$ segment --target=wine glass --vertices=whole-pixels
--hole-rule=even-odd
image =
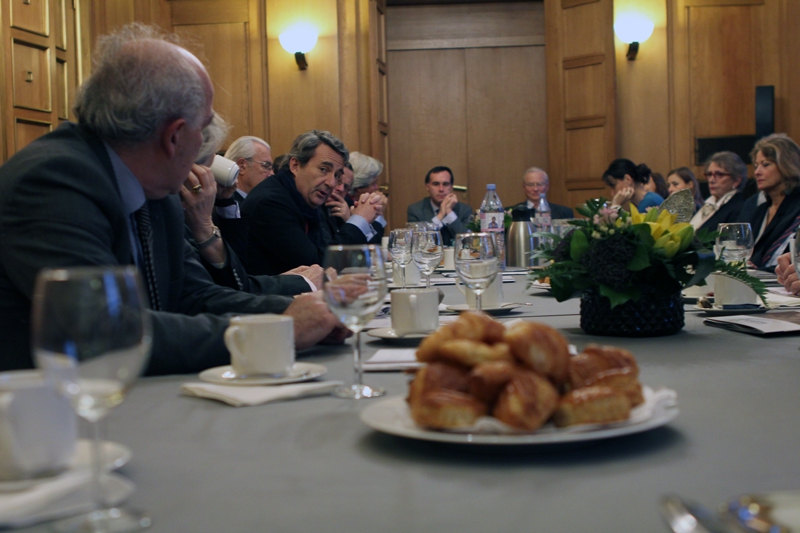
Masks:
[[[323,288],[325,299],[329,309],[349,329],[355,333],[354,348],[354,381],[352,385],[339,387],[333,392],[338,397],[355,399],[379,397],[386,393],[384,389],[363,384],[363,370],[360,346],[360,333],[381,307],[388,290],[383,255],[380,247],[372,245],[336,245],[328,247],[324,263],[325,277]]]
[[[151,525],[149,517],[132,510],[105,507],[103,488],[106,473],[101,449],[99,421],[114,407],[123,401],[126,392],[143,370],[149,358],[152,339],[150,318],[136,267],[109,266],[41,270],[37,278],[33,298],[32,321],[32,346],[37,366],[56,391],[68,399],[78,415],[89,423],[92,429],[92,487],[93,509],[84,515],[66,519],[55,528],[60,531],[138,531]]]
[[[443,257],[443,250],[441,233],[437,230],[423,229],[413,231],[412,242],[412,257],[414,262],[426,277],[426,288],[430,289],[430,277],[434,270],[440,263]]]
[[[395,229],[390,232],[388,248],[392,256],[393,261],[397,266],[402,278],[402,288],[406,289],[406,280],[405,267],[412,262],[412,236],[413,232],[409,229]]]
[[[475,293],[476,312],[482,312],[481,295],[496,278],[500,265],[494,233],[484,232],[486,233],[473,233],[457,234],[455,240],[454,259],[456,271],[462,282]]]
[[[746,261],[752,253],[754,246],[754,239],[751,227],[749,223],[727,223],[718,225],[718,234],[716,242],[717,248],[720,254],[720,258],[729,263]]]

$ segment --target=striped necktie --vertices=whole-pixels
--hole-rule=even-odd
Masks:
[[[161,308],[157,287],[155,271],[153,261],[153,237],[148,206],[145,204],[134,213],[137,226],[137,232],[141,247],[144,265],[140,265],[144,270],[151,307],[154,310],[160,310]]]

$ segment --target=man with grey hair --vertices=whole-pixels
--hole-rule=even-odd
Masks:
[[[526,200],[512,207],[512,209],[522,206],[526,207],[531,213],[531,217],[535,216],[535,212],[539,207],[542,196],[547,194],[549,190],[549,177],[543,169],[536,167],[530,167],[524,174],[522,178],[523,190],[526,196]],[[551,219],[565,219],[574,218],[574,214],[572,209],[566,206],[559,205],[547,200],[547,202],[551,209]]]
[[[378,203],[370,200],[368,196],[353,209],[350,217],[334,236],[326,230],[321,211],[342,178],[344,167],[349,158],[349,153],[343,142],[327,131],[314,130],[298,135],[277,174],[263,181],[249,193],[242,207],[242,213],[249,223],[246,267],[249,273],[275,275],[301,265],[322,264],[328,244],[366,244],[375,232],[371,225],[379,213]]]
[[[231,313],[281,312],[294,318],[296,346],[308,347],[329,335],[339,324],[318,296],[303,296],[294,300],[279,296],[259,296],[214,285],[184,236],[184,217],[177,194],[192,170],[210,180],[210,171],[193,164],[203,140],[203,128],[212,121],[214,89],[207,72],[197,58],[154,27],[133,24],[97,41],[95,69],[77,93],[75,111],[80,123],[67,123],[30,144],[0,168],[0,317],[1,369],[31,367],[30,314],[35,274],[45,267],[137,264],[152,308],[153,340],[148,373],[187,373],[230,363],[223,337]],[[192,191],[201,192],[203,184],[195,179],[188,184]]]
[[[226,158],[236,162],[240,169],[239,175],[237,179],[237,193],[234,197],[240,204],[253,188],[266,178],[274,174],[273,162],[270,145],[262,139],[254,136],[242,136],[232,142],[225,154]]]

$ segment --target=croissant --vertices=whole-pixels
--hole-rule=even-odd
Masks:
[[[492,415],[506,424],[515,428],[532,431],[538,429],[550,418],[557,406],[559,396],[554,386],[546,379],[529,370],[521,370],[506,386],[500,394]]]
[[[541,323],[523,322],[512,327],[505,335],[505,341],[509,344],[512,353],[522,366],[550,379],[557,386],[561,386],[566,380],[570,357],[568,343],[561,333],[551,327]]]
[[[629,419],[631,406],[627,396],[623,393],[607,387],[600,387],[594,386],[571,391],[562,397],[553,416],[553,421],[558,427],[562,427],[579,424],[596,423],[607,423]]]
[[[420,426],[439,429],[448,429],[461,428],[473,426],[480,417],[486,415],[486,405],[466,393],[448,390],[442,390],[427,393],[411,406],[411,415],[415,423]]]

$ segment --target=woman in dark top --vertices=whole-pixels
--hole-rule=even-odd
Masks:
[[[664,200],[661,196],[646,189],[646,184],[650,181],[651,171],[645,164],[636,165],[628,159],[616,159],[610,165],[603,175],[603,180],[612,190],[612,205],[630,210],[630,203],[636,206],[639,212],[645,212],[647,208],[659,206]]]
[[[789,243],[800,224],[800,148],[794,141],[784,134],[773,134],[758,141],[751,153],[751,158],[754,163],[754,171],[758,189],[765,194],[766,202],[759,205],[749,221],[756,237],[756,244],[750,261],[757,269],[774,271],[778,256],[788,250]]]

